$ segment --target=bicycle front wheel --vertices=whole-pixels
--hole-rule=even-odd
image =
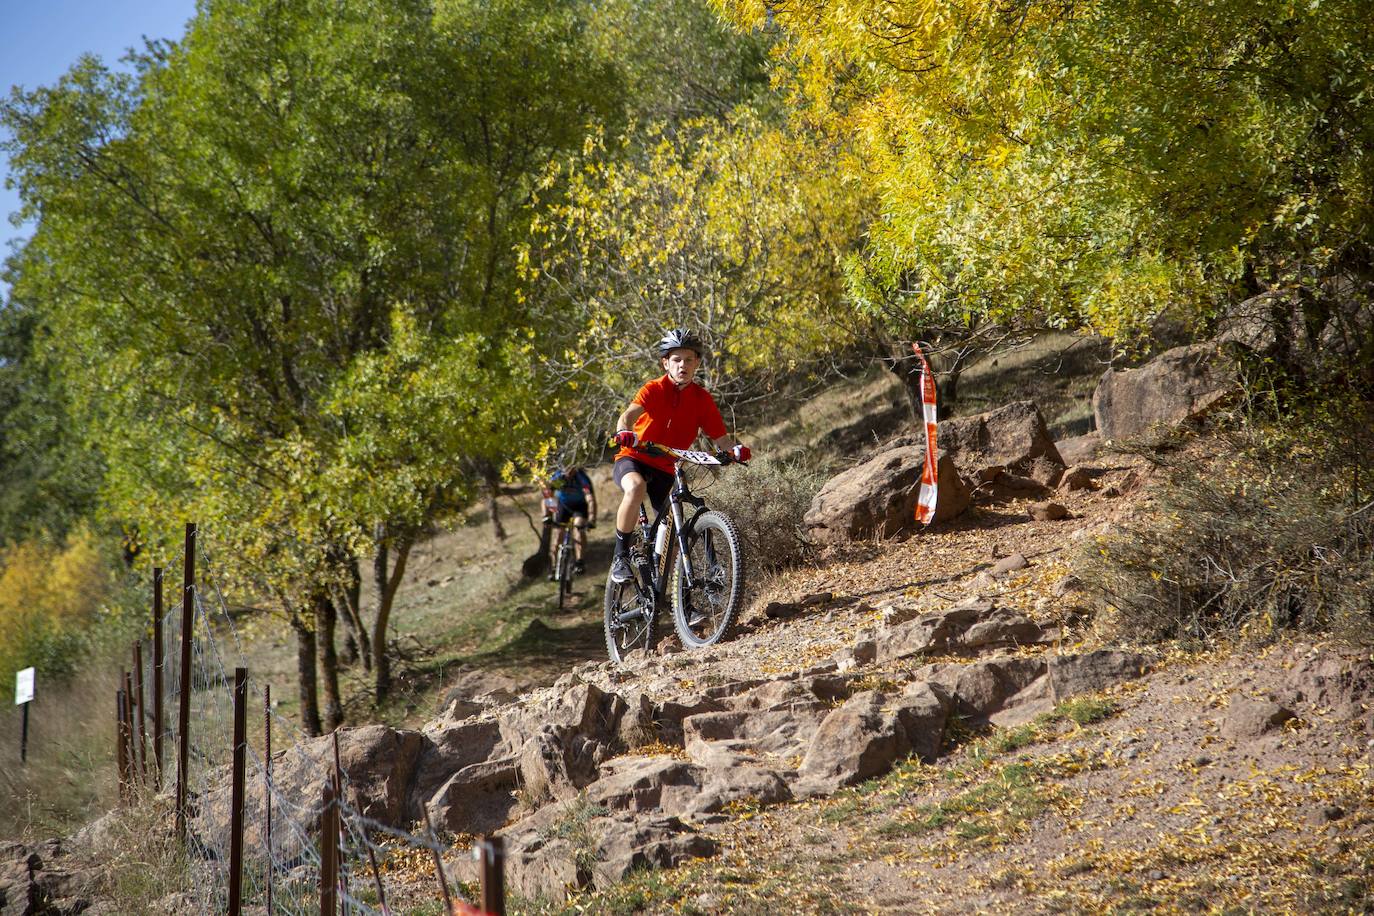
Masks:
[[[557,575],[559,592],[558,599],[558,606],[560,611],[565,608],[572,594],[573,564],[574,559],[572,549],[566,545],[559,550]]]
[[[635,581],[616,582],[608,576],[605,593],[603,626],[608,655],[612,661],[621,662],[634,650],[643,649],[647,654],[654,647],[654,610],[651,599],[641,595]]]
[[[685,647],[698,648],[715,644],[723,638],[733,623],[743,596],[744,570],[741,542],[733,522],[729,517],[713,510],[700,515],[685,540],[693,580],[688,587],[684,558],[679,556],[674,566],[671,590],[675,629]]]

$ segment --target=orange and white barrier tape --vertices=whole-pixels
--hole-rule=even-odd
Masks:
[[[923,418],[926,432],[926,452],[915,515],[916,520],[926,525],[930,525],[934,518],[938,494],[937,457],[937,395],[933,372],[919,344],[913,342],[912,349],[921,361],[922,370],[921,385]]]

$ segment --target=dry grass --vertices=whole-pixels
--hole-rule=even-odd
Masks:
[[[109,808],[115,801],[115,667],[96,664],[86,676],[57,686],[39,681],[30,707],[27,763],[20,764],[21,710],[13,706],[0,720],[0,744],[5,754],[0,776],[0,837],[33,842],[66,833],[86,822],[92,814]]]

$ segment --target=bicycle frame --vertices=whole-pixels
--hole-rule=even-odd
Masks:
[[[671,558],[673,547],[682,559],[682,570],[685,586],[690,589],[695,585],[690,553],[687,549],[687,538],[700,515],[707,511],[705,501],[691,492],[682,476],[683,460],[680,456],[674,465],[674,485],[663,505],[658,510],[651,526],[648,522],[648,515],[642,503],[639,508],[640,533],[649,562],[650,581],[645,583],[635,579],[640,596],[651,601],[653,613],[657,613],[663,601],[667,599],[667,587],[671,577],[671,566],[665,561]],[[661,556],[655,549],[655,533],[666,517],[671,517],[674,528],[674,542]],[[695,507],[689,518],[683,505]]]

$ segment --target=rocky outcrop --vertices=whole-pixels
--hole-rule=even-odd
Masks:
[[[1139,368],[1126,370],[1108,370],[1099,381],[1093,396],[1093,410],[1098,433],[1104,439],[1119,439],[1140,435],[1155,426],[1172,426],[1206,413],[1236,389],[1235,377],[1224,365],[1215,344],[1201,343],[1168,350]]]
[[[818,543],[833,543],[871,536],[888,537],[915,527],[915,512],[925,454],[924,446],[909,445],[893,448],[832,478],[814,498],[803,520],[810,538]],[[948,455],[941,451],[937,457],[938,499],[934,521],[939,522],[956,517],[969,507],[969,493]]]

